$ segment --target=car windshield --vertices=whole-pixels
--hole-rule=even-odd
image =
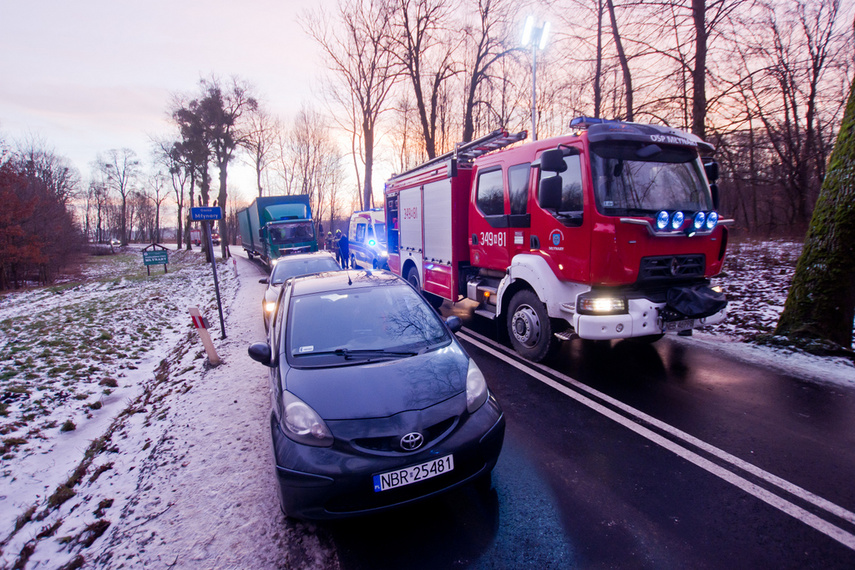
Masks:
[[[292,297],[289,316],[287,320],[286,349],[291,364],[298,367],[347,364],[355,360],[360,361],[409,356],[437,348],[450,342],[450,336],[445,326],[428,304],[408,285],[395,284],[384,286],[343,290]]]
[[[299,222],[282,223],[268,226],[271,242],[278,245],[284,245],[312,240],[314,235],[313,230],[313,223],[310,221],[301,221]]]
[[[609,142],[592,145],[591,165],[595,195],[598,211],[606,215],[652,215],[661,210],[683,210],[687,211],[708,210],[712,208],[712,199],[698,154],[694,149],[662,146],[633,142]]]
[[[318,255],[317,257],[291,258],[281,258],[275,265],[271,275],[270,282],[273,285],[281,285],[286,280],[292,277],[322,272],[339,270],[340,266],[335,260],[326,255]]]

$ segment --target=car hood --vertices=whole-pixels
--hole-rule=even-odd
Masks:
[[[285,379],[285,388],[313,408],[324,420],[331,421],[388,417],[406,411],[424,409],[465,392],[469,358],[456,341],[452,341],[449,345],[425,354],[380,362],[323,368],[288,369]]]

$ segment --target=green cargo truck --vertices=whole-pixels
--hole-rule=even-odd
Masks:
[[[237,212],[242,245],[250,259],[257,255],[272,268],[278,258],[291,254],[318,251],[317,238],[311,213],[309,195],[293,195],[289,196],[258,197],[248,207]]]

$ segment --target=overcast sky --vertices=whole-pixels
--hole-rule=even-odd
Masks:
[[[225,80],[234,75],[248,81],[271,112],[289,121],[304,103],[319,104],[315,95],[324,65],[318,50],[297,22],[297,15],[312,6],[331,10],[335,0],[150,0],[131,2],[120,0],[0,0],[0,137],[12,142],[33,135],[44,140],[56,153],[67,157],[87,180],[95,156],[112,148],[132,148],[146,163],[150,161],[150,137],[175,132],[166,119],[171,95],[175,93],[198,94],[198,79],[215,74]],[[230,177],[246,196],[253,192],[252,175]]]

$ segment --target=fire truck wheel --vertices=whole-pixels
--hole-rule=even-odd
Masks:
[[[528,359],[537,362],[546,358],[557,346],[557,342],[554,337],[550,320],[546,308],[534,292],[527,290],[521,290],[514,295],[509,305],[507,326],[512,346],[519,354]]]
[[[407,274],[407,280],[417,291],[421,292],[420,282],[417,269],[415,267],[411,267]]]

